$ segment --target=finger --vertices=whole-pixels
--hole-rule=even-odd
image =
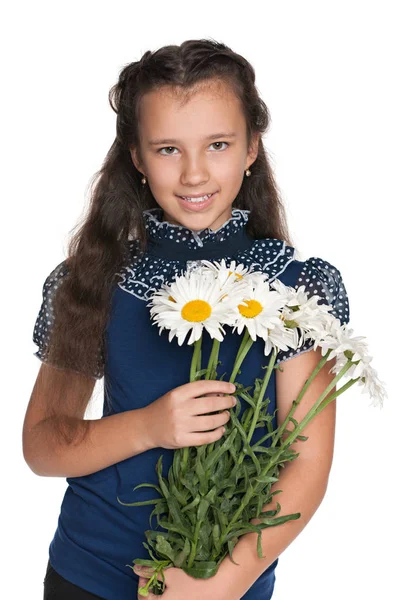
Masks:
[[[238,403],[234,396],[227,395],[222,397],[216,397],[214,393],[206,399],[197,399],[197,402],[192,404],[192,416],[199,415],[204,415],[217,412],[225,409],[229,410]]]
[[[141,576],[147,577],[151,577],[153,575],[154,571],[155,570],[150,567],[148,567],[140,565],[135,565],[133,570],[134,570],[135,573]]]
[[[145,581],[145,583],[154,575],[155,571],[155,570],[149,567],[142,567],[140,568],[136,565],[135,564],[134,571],[137,575],[138,573],[140,580],[142,577]],[[157,573],[157,580],[159,581],[163,581],[163,576],[159,573]],[[165,581],[166,581],[165,575],[164,575]],[[166,569],[164,572],[165,573]]]
[[[223,381],[219,380],[200,380],[187,384],[183,384],[192,386],[194,398],[211,392],[215,394],[227,394],[232,393],[236,390],[236,386],[228,382]]]

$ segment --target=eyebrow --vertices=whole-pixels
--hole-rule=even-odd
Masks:
[[[232,138],[237,137],[237,134],[233,132],[228,133],[220,132],[221,133],[212,134],[203,138],[205,140],[210,140],[220,138]],[[149,145],[170,144],[179,143],[179,139],[168,138],[166,139],[159,139],[149,140]]]

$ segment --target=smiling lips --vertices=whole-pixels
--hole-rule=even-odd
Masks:
[[[182,202],[186,205],[186,207],[190,206],[192,210],[200,210],[208,206],[212,201],[216,193],[215,193],[204,195],[206,196],[198,196],[188,197],[178,196]]]
[[[206,201],[209,197],[213,195],[213,193],[208,193],[210,194],[199,194],[188,196],[178,196],[180,197],[190,202],[190,201],[197,202]]]

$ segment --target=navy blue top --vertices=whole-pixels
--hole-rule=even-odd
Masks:
[[[249,210],[233,209],[231,217],[216,231],[209,229],[194,231],[162,220],[163,210],[157,207],[143,212],[149,243],[146,252],[139,252],[137,240],[130,239],[130,262],[121,270],[112,294],[112,309],[106,332],[106,353],[101,352],[96,379],[104,378],[103,417],[124,411],[145,407],[170,390],[188,382],[193,348],[185,343],[180,347],[175,339],[168,342],[168,330],[159,335],[159,329],[150,318],[148,303],[151,295],[165,282],[172,282],[175,276],[193,267],[198,260],[232,260],[268,274],[271,281],[277,277],[285,284],[297,288],[304,284],[308,293],[321,295],[323,302],[333,305],[333,313],[343,323],[349,322],[349,306],[346,290],[339,270],[324,259],[312,257],[303,262],[294,258],[295,249],[281,240],[272,238],[252,240],[246,230]],[[163,454],[163,476],[167,478],[174,451],[157,447],[85,476],[65,478],[68,484],[62,504],[56,530],[49,547],[49,558],[54,569],[66,579],[78,586],[107,600],[131,600],[137,597],[138,577],[129,566],[137,558],[149,558],[144,544],[146,529],[160,530],[155,516],[150,527],[149,517],[155,505],[131,507],[121,505],[117,500],[128,503],[155,498],[153,488],[132,489],[143,481],[159,485],[155,468],[159,455]],[[68,272],[64,260],[49,274],[44,283],[42,304],[34,326],[33,339],[39,348],[34,354],[41,360],[46,360],[44,353],[53,321],[52,297]],[[263,377],[269,358],[264,355],[264,340],[257,339],[242,366],[239,380],[246,386],[253,385],[256,377]],[[230,372],[241,338],[225,326],[226,334],[220,348],[221,372]],[[272,591],[276,559],[245,594],[244,600],[268,599],[267,589]],[[277,364],[313,348],[309,339],[301,348],[278,353]],[[273,370],[266,394],[270,398],[269,413],[273,413],[276,407],[275,388],[275,370]],[[213,342],[206,333],[203,338],[203,356],[208,357]],[[252,444],[266,433],[257,427],[252,437]],[[106,397],[112,405],[111,409],[107,406]],[[247,406],[242,402],[241,414]]]

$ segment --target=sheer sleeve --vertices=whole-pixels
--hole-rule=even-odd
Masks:
[[[340,271],[333,265],[327,261],[318,257],[311,257],[305,261],[295,286],[296,291],[301,285],[305,285],[305,292],[310,296],[316,294],[322,299],[317,304],[328,304],[332,306],[330,313],[340,320],[341,325],[349,323],[350,316],[349,303],[347,293]],[[313,348],[313,340],[306,340],[304,344],[296,350],[291,349],[278,352],[276,364],[294,357]]]
[[[42,302],[34,326],[32,340],[38,346],[38,350],[33,354],[43,362],[47,362],[48,345],[52,328],[54,322],[53,301],[56,291],[62,282],[64,277],[68,274],[68,269],[64,260],[52,270],[50,274],[46,277],[42,290]],[[104,374],[104,355],[102,350],[99,350],[99,357],[97,363],[97,369],[93,376],[97,379],[101,379]]]
[[[42,290],[42,301],[38,315],[34,326],[33,335],[33,342],[38,346],[38,350],[33,354],[43,361],[46,361],[47,357],[48,344],[51,330],[54,320],[52,304],[55,293],[63,278],[68,272],[64,260],[49,274],[45,280]]]

